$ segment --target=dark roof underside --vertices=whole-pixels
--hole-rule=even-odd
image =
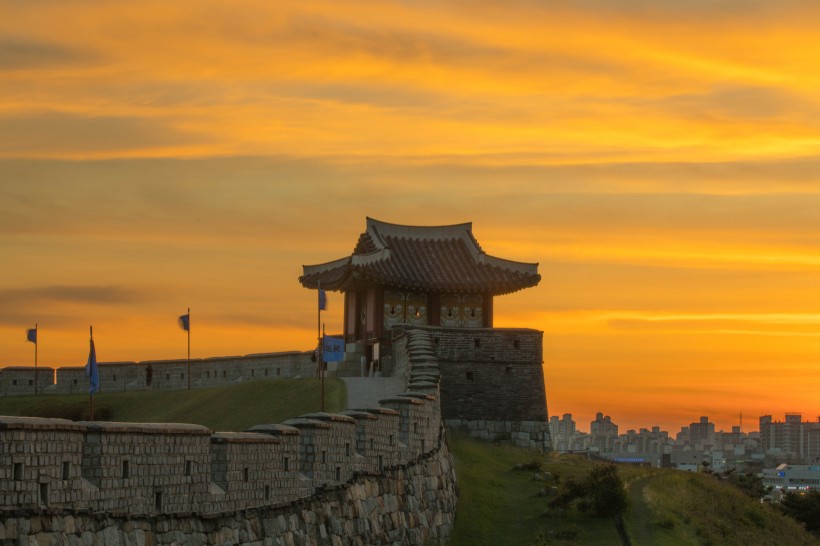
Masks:
[[[317,288],[320,282],[323,289],[345,291],[373,285],[380,285],[418,291],[448,293],[490,293],[498,295],[537,285],[540,280],[536,264],[526,264],[492,257],[485,254],[473,237],[468,223],[457,226],[446,226],[439,232],[430,232],[431,228],[420,228],[417,235],[412,226],[393,226],[368,219],[368,231],[361,235],[354,251],[350,257],[314,266],[304,266],[304,274],[299,280],[306,288]]]

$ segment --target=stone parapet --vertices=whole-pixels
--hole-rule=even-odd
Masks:
[[[176,544],[326,544],[331,545],[380,544],[416,545],[445,543],[452,529],[458,500],[454,465],[445,442],[439,449],[418,460],[374,474],[359,474],[343,486],[323,490],[308,498],[296,502],[226,513],[204,518],[196,515],[119,516],[100,512],[52,511],[18,509],[0,514],[0,542],[12,544],[121,544],[162,546]]]
[[[447,419],[444,423],[448,430],[486,441],[498,443],[506,443],[520,447],[545,451],[551,449],[551,442],[548,423],[540,421],[477,420],[457,419]]]
[[[58,419],[0,417],[0,521],[0,539],[28,543],[100,543],[104,544],[245,543],[349,543],[389,543],[416,544],[444,542],[452,525],[457,498],[454,473],[440,423],[437,390],[425,384],[424,392],[415,391],[384,400],[379,407],[338,413],[310,413],[281,424],[259,424],[247,432],[214,432],[199,425],[90,422],[74,422]],[[438,371],[425,364],[425,378],[435,377]],[[410,332],[408,337],[430,336]]]
[[[98,366],[100,382],[100,392],[111,392],[141,390],[167,390],[188,388],[190,371],[191,388],[223,386],[251,380],[313,376],[317,365],[311,361],[311,352],[290,351],[286,352],[194,359],[164,360],[137,362],[100,362]],[[84,366],[70,366],[54,368],[40,366],[37,370],[38,394],[63,394],[84,393],[88,391],[88,381]],[[0,369],[0,396],[17,396],[34,394],[35,367],[18,366]]]
[[[440,408],[433,413],[442,418],[448,428],[455,428],[479,438],[510,442],[518,445],[543,449],[550,449],[547,404],[542,355],[543,332],[530,329],[411,327],[399,325],[393,328],[394,344],[406,349],[395,358],[406,366],[407,389],[411,393],[434,393]],[[414,339],[410,332],[422,332],[427,336]]]

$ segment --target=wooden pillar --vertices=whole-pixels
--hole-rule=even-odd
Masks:
[[[384,296],[385,288],[382,286],[376,286],[371,291],[372,295],[373,323],[373,329],[375,337],[381,339],[385,333],[384,328]]]
[[[432,326],[441,326],[440,317],[441,298],[439,293],[430,293],[428,297],[428,302],[429,306],[428,311],[428,324]]]
[[[483,295],[483,326],[487,328],[493,328],[493,296],[490,292]]]

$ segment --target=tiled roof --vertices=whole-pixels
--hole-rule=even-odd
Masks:
[[[449,226],[407,226],[385,223],[367,217],[367,230],[360,236],[351,256],[323,264],[303,266],[303,274],[299,279],[302,285],[308,288],[321,287],[328,290],[348,290],[375,284],[411,290],[458,293],[488,292],[498,295],[537,285],[540,280],[536,263],[523,263],[489,256],[481,248],[473,236],[471,222]]]

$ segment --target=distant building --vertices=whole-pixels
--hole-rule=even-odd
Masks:
[[[602,412],[597,412],[595,420],[590,422],[591,447],[595,448],[599,451],[603,452],[612,451],[614,447],[615,443],[618,439],[618,425],[613,423],[610,416],[604,416]]]
[[[787,413],[783,422],[773,420],[771,415],[760,416],[760,438],[761,450],[772,460],[780,459],[786,462],[799,463],[812,463],[820,459],[820,418],[815,422],[803,421],[801,413]]]
[[[705,449],[715,445],[715,425],[709,421],[708,417],[702,415],[699,422],[690,424],[689,428],[690,444],[697,449]]]
[[[676,436],[676,445],[691,445],[690,436],[690,429],[686,426],[682,426],[680,432]]]
[[[576,423],[572,418],[572,414],[566,412],[560,420],[558,416],[552,416],[549,421],[550,433],[553,444],[553,449],[557,451],[566,452],[572,450],[573,439],[576,433]]]
[[[782,464],[774,469],[763,469],[763,485],[766,487],[770,486],[783,492],[805,490],[816,490],[820,489],[820,466],[816,465],[796,465]]]

